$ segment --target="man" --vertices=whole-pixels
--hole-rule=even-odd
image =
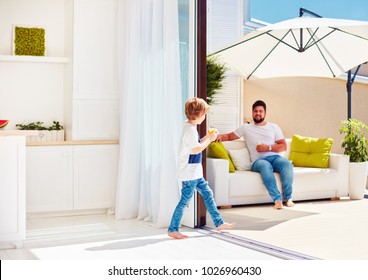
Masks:
[[[294,176],[293,171],[293,166],[289,160],[279,155],[278,153],[285,151],[287,148],[283,133],[278,125],[265,121],[266,113],[266,105],[263,101],[259,100],[252,105],[252,115],[254,123],[242,125],[233,132],[226,134],[218,135],[218,141],[230,141],[243,137],[250,152],[252,164],[251,171],[260,173],[261,177],[266,188],[274,203],[274,209],[281,209],[283,206],[283,201],[288,208],[294,206],[292,199],[293,180]],[[282,184],[282,194],[279,192],[273,172],[279,172]]]

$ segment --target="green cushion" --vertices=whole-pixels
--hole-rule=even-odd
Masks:
[[[207,151],[209,157],[225,159],[229,161],[229,172],[235,172],[235,168],[233,163],[230,158],[227,152],[225,147],[224,147],[223,143],[219,142],[213,142],[208,146]]]
[[[305,137],[298,135],[293,135],[291,145],[291,150],[289,159],[292,161],[294,166],[299,167],[306,167],[327,168],[329,161],[330,153],[333,143],[333,138],[317,138]]]

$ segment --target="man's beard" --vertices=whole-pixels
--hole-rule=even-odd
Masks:
[[[254,123],[258,124],[263,122],[265,118],[263,118],[257,119],[253,117],[253,119]]]

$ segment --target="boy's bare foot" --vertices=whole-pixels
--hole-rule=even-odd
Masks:
[[[226,229],[230,229],[235,227],[236,223],[234,222],[232,223],[224,223],[217,227],[216,229],[219,231]]]
[[[179,232],[168,232],[168,235],[173,238],[178,239],[185,239],[189,237]]]
[[[275,209],[277,210],[282,209],[283,206],[282,201],[276,201],[274,206],[274,210]]]
[[[286,201],[286,205],[287,207],[291,207],[295,206],[294,202],[290,199]]]

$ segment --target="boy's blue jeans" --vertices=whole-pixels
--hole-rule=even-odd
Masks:
[[[252,165],[251,171],[260,173],[262,179],[265,186],[274,202],[279,201],[285,201],[290,200],[292,196],[293,180],[294,176],[292,163],[287,159],[278,155],[274,155],[263,158],[257,159]],[[282,196],[280,193],[277,186],[275,177],[273,172],[279,172],[282,185]]]
[[[175,232],[179,231],[179,228],[181,220],[182,219],[185,207],[188,205],[193,195],[195,188],[199,192],[204,200],[207,209],[212,219],[215,226],[218,227],[224,223],[221,217],[213,198],[213,193],[208,184],[203,178],[199,178],[199,179],[187,181],[182,181],[181,197],[179,202],[174,211],[169,228],[168,227],[168,232]]]

